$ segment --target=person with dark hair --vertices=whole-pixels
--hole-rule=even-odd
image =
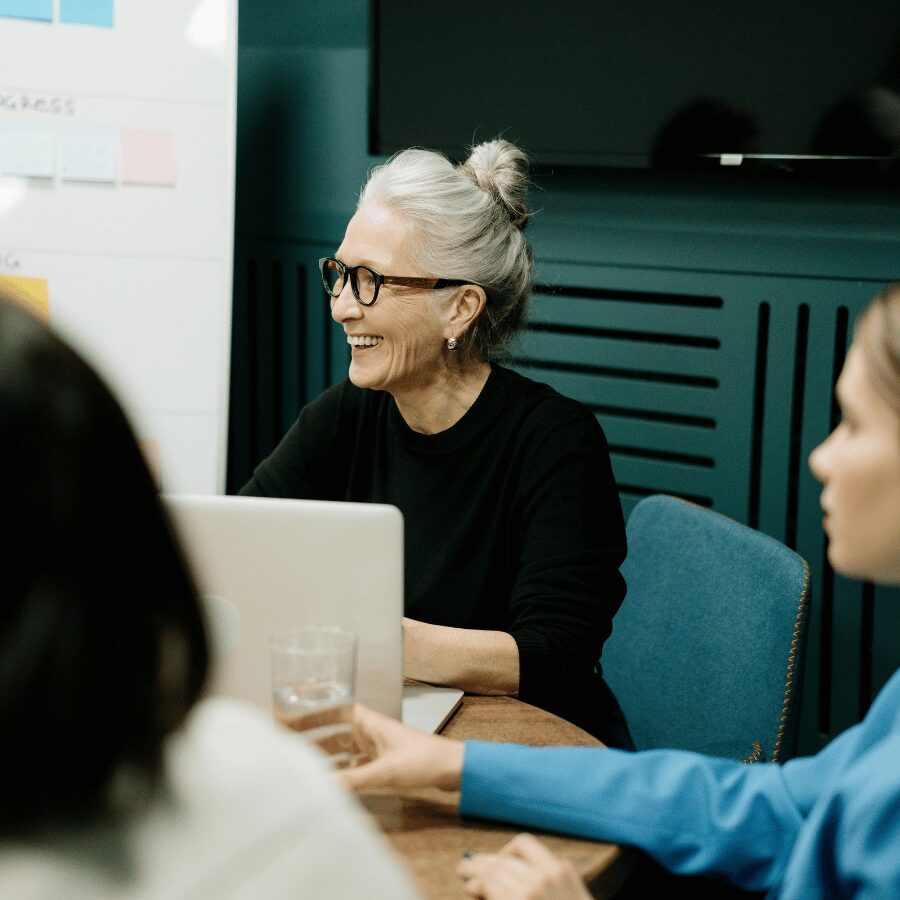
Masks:
[[[356,708],[355,736],[372,762],[340,773],[346,784],[357,788],[434,786],[460,791],[460,810],[465,814],[640,847],[673,873],[720,878],[711,896],[727,896],[728,885],[783,898],[900,898],[900,669],[881,690],[863,721],[844,732],[816,755],[779,764],[743,763],[674,749],[634,753],[588,748],[539,748],[452,740],[418,733],[363,707]],[[859,319],[836,390],[844,419],[810,457],[810,469],[823,485],[821,497],[830,563],[839,573],[900,586],[900,282],[879,293]],[[587,898],[586,890],[571,865],[557,859],[531,835],[519,835],[498,854],[481,854],[458,864],[468,894],[488,898]],[[677,882],[662,893],[636,893],[636,897],[674,893]]]
[[[436,152],[410,148],[373,169],[338,249],[320,261],[324,292],[351,348],[348,377],[306,405],[278,447],[258,467],[240,493],[264,496],[393,504],[405,519],[404,675],[414,680],[489,695],[512,694],[574,722],[614,746],[633,747],[619,705],[602,676],[601,651],[626,590],[619,569],[627,551],[624,524],[605,436],[591,409],[500,364],[510,344],[524,326],[531,294],[533,256],[523,233],[529,214],[526,202],[528,162],[520,148],[500,139],[478,144],[460,166]]]
[[[350,797],[338,788],[321,758],[259,712],[225,699],[201,699],[209,664],[207,637],[196,590],[126,416],[101,379],[68,345],[17,303],[0,295],[0,462],[6,481],[3,595],[0,605],[0,836],[0,897],[364,897],[374,884],[383,896],[413,897],[410,884]]]

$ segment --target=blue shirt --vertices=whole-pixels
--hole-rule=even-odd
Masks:
[[[462,814],[506,821],[583,837],[639,846],[672,871],[685,875],[716,874],[747,890],[767,891],[772,898],[812,898],[846,896],[865,898],[900,898],[900,669],[880,693],[863,722],[846,731],[817,754],[783,764],[746,764],[682,751],[659,750],[637,753],[591,748],[535,748],[467,741],[462,775],[460,807]]]

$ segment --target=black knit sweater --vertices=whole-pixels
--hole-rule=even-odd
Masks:
[[[520,698],[569,719],[614,746],[624,743],[617,705],[595,667],[626,588],[619,571],[626,549],[623,519],[603,433],[593,414],[580,404],[495,363],[477,401],[453,427],[432,436],[411,431],[388,393],[359,389],[346,380],[330,388],[306,407],[274,452],[260,464],[241,493],[277,497],[387,503],[399,507],[405,519],[405,610],[408,617],[435,624],[509,632],[518,644],[520,666]],[[352,548],[342,547],[335,553],[352,553]]]

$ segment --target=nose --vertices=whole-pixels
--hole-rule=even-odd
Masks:
[[[827,481],[829,470],[829,463],[831,447],[834,440],[834,431],[829,436],[810,453],[808,460],[809,467],[814,477],[823,484]]]
[[[341,324],[347,321],[361,318],[363,314],[363,306],[357,302],[354,296],[348,279],[347,279],[338,297],[331,299],[331,313],[333,320]]]

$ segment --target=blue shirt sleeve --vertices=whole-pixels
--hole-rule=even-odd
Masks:
[[[466,815],[501,820],[577,836],[638,846],[675,873],[719,875],[743,888],[788,897],[900,897],[900,671],[882,691],[863,722],[847,730],[816,755],[779,765],[760,763],[751,765],[682,751],[663,750],[634,753],[595,748],[535,747],[490,743],[466,742],[459,809]]]
[[[783,892],[785,896],[820,897],[840,896],[871,900],[900,897],[900,729],[875,744],[858,748],[859,752],[849,757],[830,789],[823,792],[811,809],[805,825],[799,836],[784,879]]]
[[[638,754],[594,748],[532,748],[509,745],[466,742],[460,809],[463,814],[508,821],[579,836],[639,846],[669,869],[680,874],[719,874],[749,890],[765,890],[780,879],[802,819],[783,781],[781,768],[767,764],[748,766],[742,763],[678,751],[649,751]]]

